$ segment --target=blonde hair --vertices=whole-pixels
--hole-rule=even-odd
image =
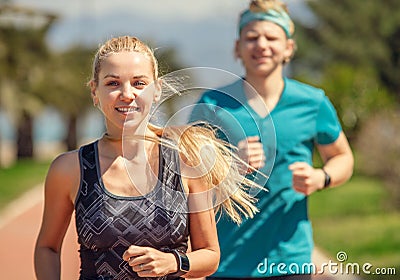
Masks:
[[[158,63],[153,51],[143,42],[136,37],[128,36],[123,36],[121,37],[116,37],[109,40],[99,47],[98,51],[95,55],[93,62],[92,71],[92,75],[91,80],[95,82],[96,85],[98,85],[100,68],[101,68],[101,61],[112,53],[116,53],[124,51],[132,52],[136,52],[144,54],[150,61],[152,65],[153,69],[153,76],[154,80],[158,80]]]
[[[236,148],[216,136],[216,130],[203,122],[184,126],[173,126],[166,128],[157,127],[153,125],[149,125],[149,129],[153,131],[158,137],[162,136],[172,140],[177,143],[177,148],[181,154],[182,159],[191,166],[195,166],[204,182],[213,193],[214,208],[216,213],[222,214],[223,211],[235,222],[239,225],[242,221],[242,215],[246,218],[251,218],[259,211],[255,205],[257,199],[248,193],[250,189],[258,191],[265,189],[245,176],[243,170],[247,170],[256,171],[256,170],[240,159],[236,152]]]
[[[217,214],[222,209],[232,220],[238,224],[242,222],[242,215],[246,218],[251,218],[259,211],[255,205],[256,199],[247,192],[252,188],[263,189],[263,188],[245,177],[241,171],[242,167],[256,171],[240,159],[234,151],[234,147],[216,137],[214,129],[204,123],[200,125],[196,124],[180,126],[160,127],[148,122],[148,129],[154,133],[157,137],[144,136],[145,140],[153,141],[178,150],[183,161],[188,165],[200,170],[201,178],[214,195],[213,200],[217,203],[213,206]],[[149,58],[154,68],[154,80],[158,80],[158,64],[153,52],[150,48],[136,37],[125,36],[110,39],[101,46],[95,56],[93,64],[92,80],[97,84],[102,60],[112,53],[116,53],[124,51],[131,51],[143,53]],[[212,148],[214,154],[213,159],[209,160],[201,153],[204,147]],[[166,86],[170,88],[171,84]]]
[[[278,12],[282,12],[282,11],[289,15],[289,11],[287,5],[283,2],[279,0],[252,0],[249,5],[249,10],[254,13],[264,13],[270,10],[273,10]],[[292,36],[294,34],[295,28],[294,24],[291,20],[290,22],[290,26],[289,31]]]

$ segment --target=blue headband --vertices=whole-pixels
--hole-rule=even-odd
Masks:
[[[241,14],[239,24],[239,34],[244,26],[248,24],[249,22],[259,20],[272,22],[278,25],[283,29],[286,34],[287,38],[291,38],[292,34],[291,35],[290,29],[292,22],[292,21],[289,16],[285,11],[278,11],[271,9],[267,10],[269,11],[263,12],[258,12],[254,13],[249,10],[247,10]]]

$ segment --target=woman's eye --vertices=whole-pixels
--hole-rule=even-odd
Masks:
[[[110,81],[105,84],[108,86],[117,86],[120,84],[116,81]]]
[[[145,82],[141,81],[136,81],[132,84],[136,87],[143,87],[147,85]]]
[[[280,39],[277,37],[270,36],[270,37],[265,38],[269,41],[274,41]]]
[[[259,37],[253,36],[248,36],[247,39],[247,41],[256,41],[258,38]]]

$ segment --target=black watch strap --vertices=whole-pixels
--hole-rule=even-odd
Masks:
[[[322,188],[326,188],[330,186],[331,182],[331,178],[329,174],[322,168],[323,173],[324,172],[325,176],[324,187]]]
[[[183,252],[175,249],[170,252],[173,253],[177,261],[178,266],[178,270],[177,272],[172,274],[172,276],[176,276],[178,277],[185,274],[189,272],[190,268],[190,265],[189,260],[185,252]]]

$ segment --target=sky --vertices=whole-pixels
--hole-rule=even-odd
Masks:
[[[49,46],[55,51],[61,51],[77,44],[82,44],[95,47],[113,36],[126,35],[133,35],[149,43],[156,52],[165,48],[174,48],[177,57],[184,68],[195,67],[205,67],[218,70],[209,71],[200,79],[207,80],[220,80],[225,83],[224,77],[228,80],[244,74],[239,61],[235,61],[233,54],[234,43],[237,36],[237,22],[239,13],[248,7],[249,0],[111,0],[14,0],[10,3],[57,14],[59,18],[49,32],[47,39]],[[53,112],[46,112],[38,121],[36,134],[46,138],[61,134],[58,128],[62,121],[57,121],[57,125],[50,125],[49,120],[56,120]],[[299,20],[309,17],[308,11],[305,7],[303,0],[285,0],[292,18]],[[13,133],[12,128],[4,115],[0,111],[0,125],[2,133],[10,138]],[[53,127],[52,131],[41,131]]]
[[[134,35],[147,42],[155,49],[172,48],[176,49],[178,58],[182,59],[181,63],[186,67],[214,67],[226,70],[238,75],[242,74],[241,64],[233,59],[233,48],[237,33],[236,26],[239,13],[248,6],[248,0],[143,0],[114,0],[110,1],[100,0],[39,0],[14,0],[13,3],[39,9],[57,14],[61,17],[50,31],[48,38],[50,46],[55,49],[61,50],[78,43],[89,44],[96,46],[113,36],[129,34]],[[303,0],[286,0],[290,13],[295,17],[299,18],[307,12],[304,6]]]

